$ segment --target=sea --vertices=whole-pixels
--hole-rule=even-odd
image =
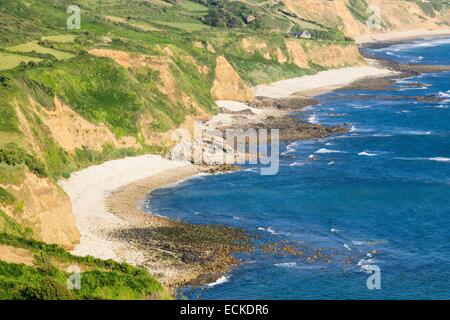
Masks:
[[[450,72],[439,72],[398,79],[392,88],[379,91],[339,90],[319,96],[320,104],[293,115],[300,120],[327,125],[349,124],[349,132],[324,139],[293,142],[281,145],[280,169],[277,175],[261,176],[258,167],[247,165],[240,171],[227,174],[200,175],[181,183],[153,191],[145,205],[148,210],[163,216],[199,224],[221,224],[245,229],[255,240],[255,252],[234,254],[242,263],[212,283],[202,286],[188,286],[178,290],[179,297],[191,299],[450,299]],[[415,40],[374,49],[364,49],[379,57],[405,63],[450,64],[450,38]],[[438,99],[419,99],[427,95]]]

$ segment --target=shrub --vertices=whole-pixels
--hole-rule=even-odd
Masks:
[[[63,285],[48,277],[39,282],[36,286],[27,286],[20,290],[20,294],[21,298],[28,300],[70,300],[74,298],[71,292]]]
[[[12,143],[0,148],[0,162],[3,162],[9,165],[14,166],[22,164],[26,165],[30,171],[41,177],[46,177],[47,175],[46,169],[43,163],[32,155],[27,153],[21,148],[15,144]]]
[[[6,190],[4,188],[0,187],[0,204],[7,205],[11,205],[15,203],[16,201],[15,197]]]

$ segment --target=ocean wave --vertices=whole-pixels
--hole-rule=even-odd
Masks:
[[[443,45],[447,45],[450,42],[448,38],[437,38],[435,39],[425,41],[421,40],[412,41],[407,43],[395,44],[391,46],[373,50],[375,51],[382,52],[386,52],[386,54],[391,55],[397,55],[391,52],[393,51],[396,52],[418,48],[434,47]],[[388,52],[390,52],[393,54],[388,54]]]
[[[417,130],[400,130],[402,131],[398,131],[397,134],[406,135],[431,135],[432,133],[431,131]]]
[[[308,118],[308,122],[312,124],[317,124],[319,123],[317,119],[317,116],[314,114],[313,114]]]
[[[439,162],[450,162],[450,158],[444,157],[431,157],[433,158],[429,158],[429,160]]]
[[[438,96],[445,98],[450,98],[450,90],[446,92],[441,92],[441,90],[438,94]]]
[[[278,234],[277,232],[270,227],[266,228],[262,227],[258,227],[258,230],[264,231],[274,235]]]
[[[367,151],[363,151],[359,153],[358,154],[358,155],[363,156],[374,157],[380,155],[376,153],[372,153]]]
[[[335,162],[333,161],[331,161],[326,164],[329,166],[335,164]]]
[[[344,243],[343,245],[345,249],[346,248],[348,251],[352,251],[351,247],[348,245]]]
[[[371,132],[375,130],[369,129],[365,129],[359,128],[354,125],[352,125],[349,131],[350,132]]]
[[[286,147],[287,151],[285,152],[288,153],[296,151],[296,148],[295,148],[298,144],[298,142],[293,142],[289,144]]]
[[[307,163],[299,161],[295,161],[295,162],[289,164],[290,168],[291,167],[303,166]]]
[[[358,261],[357,266],[366,266],[371,265],[377,262],[377,260],[370,258],[363,258]]]
[[[426,161],[443,162],[450,162],[450,158],[446,157],[395,157],[394,159],[398,160],[413,161]]]
[[[447,105],[439,104],[441,105],[434,106],[430,106],[431,108],[444,109],[448,109],[448,105]]]
[[[278,263],[274,264],[275,266],[280,267],[288,268],[292,268],[297,266],[297,263],[295,262],[288,262],[284,263]]]
[[[215,281],[206,285],[208,287],[212,287],[225,283],[229,281],[229,277],[228,277],[224,275],[225,276],[222,276]]]
[[[348,152],[337,150],[330,149],[324,148],[322,148],[314,152],[317,154],[321,154],[338,153],[346,153]]]

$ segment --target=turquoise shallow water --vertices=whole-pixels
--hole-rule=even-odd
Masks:
[[[292,246],[303,252],[303,256],[264,253],[258,250],[254,253],[238,255],[245,262],[215,284],[198,288],[184,288],[179,292],[193,299],[449,299],[450,293],[450,72],[441,72],[400,80],[395,86],[399,91],[366,92],[362,91],[339,91],[319,97],[321,103],[297,117],[324,124],[352,123],[352,132],[322,140],[296,142],[282,146],[283,155],[279,174],[272,176],[260,176],[257,168],[249,167],[243,171],[230,174],[201,176],[171,187],[154,191],[149,206],[153,212],[195,223],[217,223],[241,227],[258,236],[258,243],[266,244],[272,241]],[[393,56],[398,61],[442,64],[449,63],[450,39],[418,41],[376,50],[376,54],[384,57]],[[368,290],[366,283],[369,274],[365,272],[364,265],[377,265],[381,271],[381,290]],[[434,95],[442,97],[443,101],[426,103],[417,101],[413,96]],[[330,261],[314,258],[318,251],[328,257]],[[381,99],[373,94],[391,98]]]

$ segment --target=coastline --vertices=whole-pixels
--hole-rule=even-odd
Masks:
[[[144,155],[105,162],[104,164],[87,168],[73,174],[71,178],[58,182],[71,199],[75,218],[80,232],[80,242],[71,253],[81,256],[89,255],[103,259],[111,259],[144,267],[154,274],[165,288],[173,294],[176,287],[190,283],[201,283],[214,281],[222,274],[228,271],[230,267],[238,263],[229,253],[249,250],[248,239],[244,232],[228,227],[204,225],[194,225],[158,216],[142,210],[142,203],[146,196],[153,190],[186,180],[201,173],[214,171],[214,168],[193,165],[185,162],[169,160],[157,155]],[[197,241],[196,236],[202,239]]]
[[[230,256],[233,252],[249,250],[247,243],[234,247],[229,243],[224,245],[218,243],[231,235],[233,239],[247,241],[246,236],[238,230],[226,227],[214,226],[214,233],[220,233],[219,240],[214,239],[198,248],[198,252],[184,241],[193,239],[173,239],[161,238],[161,235],[155,235],[155,231],[173,233],[173,230],[196,231],[189,236],[196,236],[200,232],[211,232],[211,227],[207,225],[201,227],[160,217],[140,209],[143,199],[153,190],[188,179],[203,171],[200,167],[181,161],[167,159],[154,155],[147,155],[110,161],[98,166],[89,167],[73,174],[72,178],[59,182],[71,199],[75,217],[81,236],[80,244],[72,251],[76,255],[91,255],[99,258],[125,261],[134,265],[145,266],[172,292],[177,287],[191,283],[204,284],[215,280],[232,266],[239,263]],[[381,67],[375,62],[369,62],[370,66],[332,69],[310,76],[284,80],[255,88],[256,96],[277,99],[292,97],[310,98],[367,78],[384,77],[395,74],[391,70]],[[215,117],[229,117],[231,113],[239,113],[251,109],[254,117],[262,115],[256,113],[254,107],[240,105],[239,108],[227,107],[237,102],[230,101],[221,105],[226,112]],[[194,255],[194,261],[183,261],[183,254]],[[216,259],[211,260],[212,254],[219,247],[220,253]],[[261,113],[266,115],[279,110],[273,109]],[[207,254],[201,257],[202,249]],[[151,238],[147,239],[148,234],[152,234]]]
[[[157,277],[160,282],[171,292],[177,287],[191,283],[201,284],[213,282],[239,262],[232,257],[231,253],[250,249],[246,242],[248,238],[243,231],[221,226],[193,225],[158,216],[141,210],[142,202],[151,191],[174,183],[183,181],[208,170],[201,166],[197,166],[184,161],[170,160],[157,155],[146,155],[110,161],[75,172],[69,179],[59,181],[60,185],[69,196],[80,233],[80,242],[71,253],[82,256],[91,255],[98,258],[122,261],[138,266],[144,266]],[[148,234],[155,235],[154,230],[168,234],[172,233],[171,229],[182,229],[186,233],[190,232],[195,228],[194,236],[204,232],[209,235],[214,227],[214,234],[220,235],[215,239],[208,240],[197,248],[188,248],[189,254],[196,256],[193,262],[183,261],[183,256],[187,243],[175,243],[181,239],[162,239],[158,237],[148,238]],[[264,110],[263,114],[267,116],[274,112],[279,116],[288,112],[276,110]],[[346,78],[342,77],[341,87],[350,82]],[[235,247],[229,240],[243,241]],[[332,90],[329,87],[315,89]],[[366,77],[364,72],[358,79]]]
[[[362,35],[355,37],[355,40],[358,45],[363,45],[367,44],[380,42],[385,43],[391,43],[399,42],[416,39],[437,37],[442,36],[450,36],[450,28],[445,28],[441,29],[420,29],[404,31],[396,31],[381,33]]]

